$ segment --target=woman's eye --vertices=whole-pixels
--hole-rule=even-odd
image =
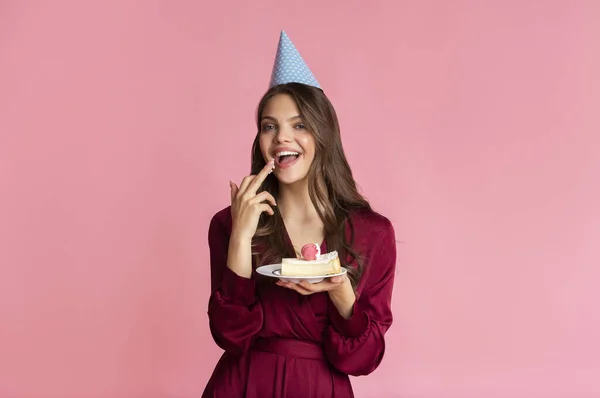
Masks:
[[[267,131],[275,128],[274,127],[273,125],[264,125],[262,129],[263,131]]]
[[[299,124],[295,126],[300,129],[304,129],[307,127],[303,124]]]

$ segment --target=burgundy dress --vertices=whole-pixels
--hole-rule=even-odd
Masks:
[[[217,345],[225,351],[218,363],[201,397],[238,398],[302,397],[354,397],[348,375],[366,375],[374,371],[381,362],[385,348],[384,335],[392,324],[391,297],[395,272],[396,252],[394,228],[388,219],[372,211],[361,211],[351,215],[354,228],[354,249],[363,257],[364,273],[357,289],[357,299],[350,319],[344,319],[330,300],[327,292],[305,296],[273,283],[258,283],[254,272],[252,279],[240,277],[226,266],[229,240],[232,223],[229,207],[215,214],[210,224],[208,237],[210,250],[212,293],[209,300],[208,313],[211,333]]]

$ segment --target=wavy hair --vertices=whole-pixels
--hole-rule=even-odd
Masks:
[[[272,87],[266,92],[259,103],[256,115],[257,133],[252,146],[251,174],[256,175],[266,164],[260,149],[259,140],[261,133],[261,118],[268,101],[275,96],[282,94],[289,95],[296,103],[308,131],[312,133],[315,139],[315,157],[308,172],[308,185],[310,198],[324,224],[326,242],[328,251],[338,250],[342,264],[347,270],[352,285],[355,290],[363,271],[363,262],[359,254],[352,249],[354,229],[349,215],[355,210],[372,210],[368,202],[359,192],[342,145],[338,120],[334,107],[321,89],[298,83],[288,83]],[[254,253],[257,265],[280,261],[284,257],[296,257],[295,251],[287,244],[285,224],[276,206],[274,216],[263,213],[259,221],[258,227],[252,245],[262,247],[261,253]],[[276,199],[280,184],[272,172],[266,179],[259,191],[269,191]],[[346,224],[349,224],[350,235],[346,234]]]

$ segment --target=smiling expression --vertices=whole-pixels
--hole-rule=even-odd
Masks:
[[[262,155],[266,163],[275,157],[275,175],[281,184],[293,184],[300,181],[305,181],[315,156],[315,139],[313,135],[307,128],[295,102],[292,97],[286,94],[278,94],[270,99],[264,108],[261,119],[259,143]]]

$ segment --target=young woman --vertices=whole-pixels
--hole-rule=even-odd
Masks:
[[[216,344],[225,351],[206,386],[203,397],[236,398],[302,397],[353,397],[349,375],[367,375],[374,371],[382,360],[385,349],[385,334],[392,323],[391,300],[395,270],[396,252],[394,229],[388,219],[372,210],[368,203],[359,193],[343,151],[337,117],[334,108],[314,79],[302,74],[294,81],[285,70],[298,70],[298,56],[289,55],[290,44],[280,42],[277,57],[294,63],[294,69],[275,65],[273,76],[287,76],[284,84],[275,79],[259,104],[257,115],[257,132],[252,151],[251,175],[244,178],[239,186],[231,182],[231,206],[219,211],[211,220],[208,237],[210,252],[212,290],[208,310],[210,329]],[[348,273],[338,277],[330,277],[319,283],[284,283],[274,278],[262,277],[254,271],[258,266],[280,262],[282,258],[297,256],[303,244],[320,242],[322,253],[337,251]]]
[[[384,335],[392,323],[391,300],[396,258],[394,230],[389,220],[373,211],[365,199],[360,196],[343,152],[336,114],[328,99],[320,89],[299,83],[289,83],[272,87],[260,102],[258,113],[258,132],[253,146],[252,175],[244,178],[240,185],[231,184],[231,206],[214,215],[209,228],[212,291],[208,311],[211,331],[215,341],[225,352],[216,367],[204,393],[203,397],[353,397],[348,375],[366,375],[374,371],[381,362],[385,347]],[[322,253],[337,250],[348,271],[344,276],[331,278],[316,284],[289,284],[260,279],[253,271],[257,266],[276,263],[284,257],[295,257],[302,244],[322,241]],[[298,155],[278,156],[284,150]]]

